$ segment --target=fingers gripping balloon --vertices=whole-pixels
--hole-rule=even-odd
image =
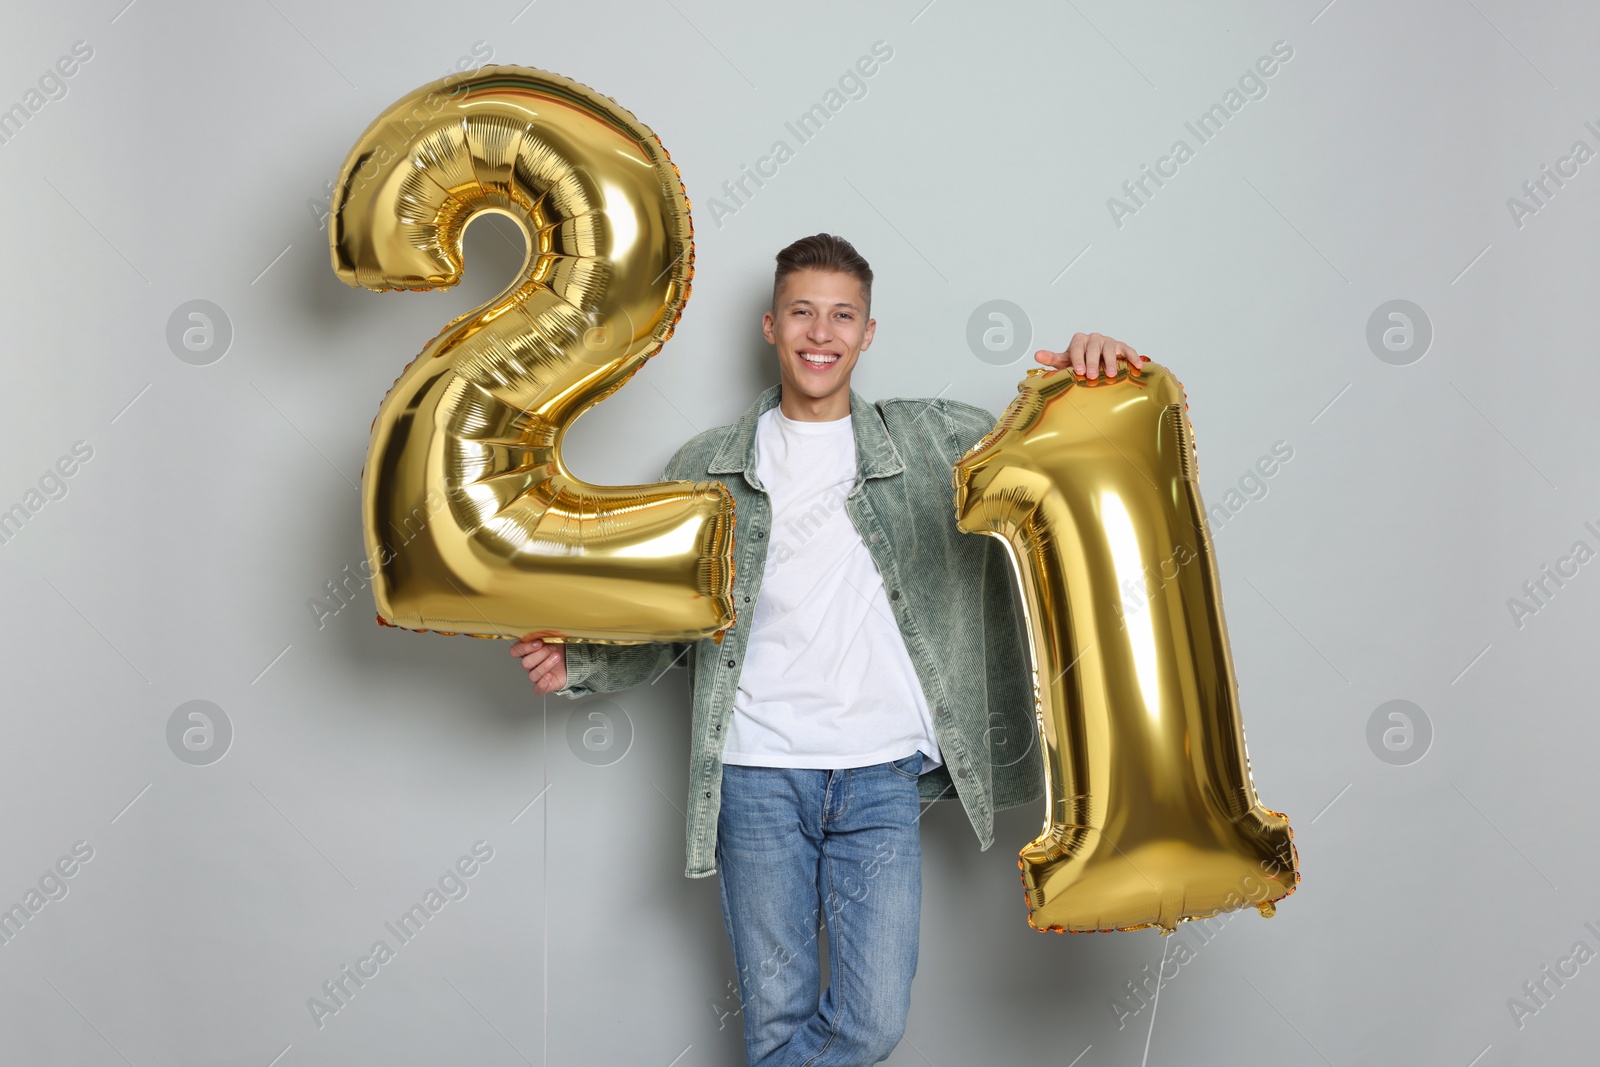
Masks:
[[[1252,903],[1266,916],[1299,882],[1297,855],[1287,817],[1258,804],[1250,775],[1213,549],[1198,488],[1196,462],[1182,385],[1160,365],[1146,363],[1138,373],[1122,366],[1116,379],[1080,380],[1069,371],[1031,370],[995,429],[954,466],[957,521],[962,531],[994,535],[1007,545],[1020,583],[1031,647],[1046,776],[1046,819],[1041,833],[1019,855],[1031,926],[1061,932],[1162,927]]]
[[[562,436],[580,414],[621,387],[669,339],[689,294],[693,254],[689,206],[675,166],[651,131],[613,101],[563,77],[530,68],[496,66],[434,82],[405,96],[377,118],[350,151],[336,183],[329,226],[333,269],[346,284],[377,290],[446,289],[462,279],[462,237],[469,221],[486,211],[508,216],[524,231],[528,255],[515,281],[489,303],[447,324],[395,381],[375,418],[363,479],[364,532],[380,623],[502,638],[533,634],[614,643],[720,637],[732,623],[732,498],[722,484],[679,482],[612,487],[585,484],[565,468]]]

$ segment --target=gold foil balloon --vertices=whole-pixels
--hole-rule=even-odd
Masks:
[[[721,483],[689,481],[601,488],[575,478],[563,463],[562,438],[577,416],[621,387],[669,339],[690,291],[694,255],[689,207],[676,167],[651,131],[615,102],[561,76],[524,67],[494,66],[436,81],[403,97],[376,119],[350,151],[336,182],[329,224],[333,269],[345,283],[380,291],[446,289],[462,279],[462,238],[469,221],[488,211],[508,217],[523,230],[528,254],[516,279],[489,303],[447,324],[395,381],[375,419],[362,483],[365,539],[380,622],[413,629],[513,638],[528,634],[612,643],[720,637],[732,623],[733,500]]]
[[[1089,381],[1067,370],[1032,369],[994,430],[954,466],[958,528],[999,537],[1008,547],[1023,593],[1046,770],[1046,818],[1040,835],[1022,849],[1019,861],[1032,927],[1063,932],[1162,927],[1251,904],[1266,915],[1299,884],[1298,859],[1287,817],[1258,804],[1250,774],[1214,554],[1197,482],[1196,460],[1182,385],[1165,368],[1149,363],[1136,373],[1120,363],[1117,377]]]

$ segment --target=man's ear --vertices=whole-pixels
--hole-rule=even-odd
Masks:
[[[775,337],[774,333],[775,321],[773,313],[770,310],[764,313],[762,323],[762,330],[765,340],[770,344],[775,344]]]
[[[876,320],[869,318],[864,333],[863,342],[861,346],[861,350],[866,350],[872,342],[875,332]]]

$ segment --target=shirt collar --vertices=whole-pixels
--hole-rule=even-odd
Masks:
[[[852,429],[856,445],[858,476],[862,479],[895,475],[904,471],[905,466],[876,406],[868,402],[852,389],[849,394]],[[780,381],[761,392],[725,435],[720,447],[708,467],[709,474],[742,473],[753,488],[763,489],[756,475],[756,455],[755,432],[758,419],[763,413],[779,404],[782,386]]]

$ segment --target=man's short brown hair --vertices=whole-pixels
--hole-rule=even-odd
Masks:
[[[796,271],[808,269],[849,274],[857,279],[860,284],[867,307],[862,310],[864,315],[870,312],[871,293],[873,274],[871,267],[848,240],[828,233],[821,233],[796,240],[777,254],[773,293],[774,308],[783,279]]]

